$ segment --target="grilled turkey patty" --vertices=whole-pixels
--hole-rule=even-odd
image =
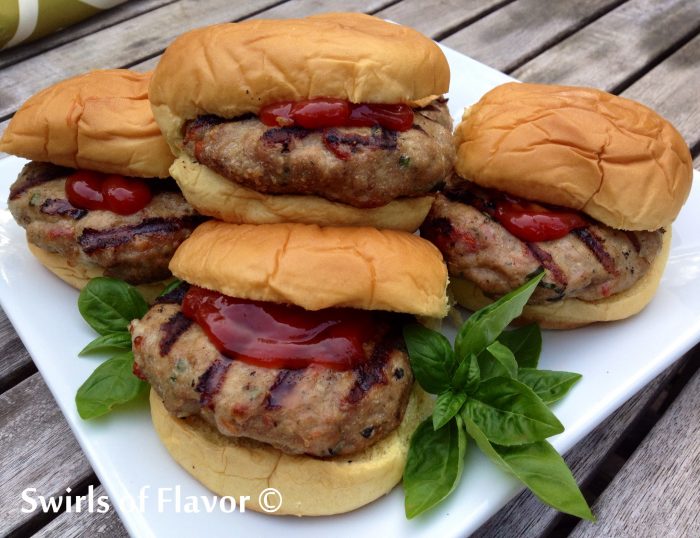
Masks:
[[[435,101],[430,106],[415,111],[414,124],[411,129],[401,132],[369,127],[344,127],[321,129],[307,129],[296,127],[275,128],[266,126],[253,115],[231,120],[206,115],[186,124],[184,149],[189,155],[226,178],[259,192],[271,194],[308,194],[363,208],[382,206],[397,198],[424,195],[445,179],[453,166],[455,155],[451,134],[452,121],[444,102]]]
[[[546,271],[544,278],[530,300],[529,304],[540,304],[570,298],[592,301],[610,296],[630,288],[645,274],[661,248],[663,232],[628,232],[616,230],[599,223],[593,223],[586,228],[576,230],[557,240],[541,242],[524,242],[509,233],[500,223],[471,205],[453,200],[442,194],[438,194],[427,218],[421,227],[421,235],[437,245],[446,259],[450,274],[474,282],[486,295],[494,297],[502,295],[520,286],[542,268]]]
[[[351,454],[365,449],[391,433],[401,422],[408,401],[413,379],[400,331],[390,331],[380,342],[369,342],[364,346],[369,360],[355,370],[339,371],[316,365],[297,370],[261,367],[222,357],[199,326],[184,316],[178,304],[155,304],[142,320],[133,320],[130,328],[135,359],[135,372],[147,380],[161,397],[167,409],[178,417],[199,415],[226,436],[251,438],[271,445],[287,453],[322,457]]]
[[[46,163],[32,162],[26,165],[11,188],[8,206],[15,220],[26,229],[28,241],[47,251],[67,257],[70,264],[86,264],[105,268],[105,275],[137,284],[158,281],[170,276],[168,264],[177,247],[191,232],[201,219],[170,180],[155,180],[153,198],[145,208],[133,214],[124,216],[105,210],[85,210],[76,208],[66,199],[65,188],[66,178],[73,170]],[[171,190],[163,189],[169,183],[174,186]]]

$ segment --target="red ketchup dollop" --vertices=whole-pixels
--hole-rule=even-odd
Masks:
[[[538,204],[505,198],[498,201],[494,213],[495,218],[512,234],[523,241],[532,242],[550,241],[563,237],[574,229],[586,227],[588,223],[578,212],[555,209],[548,209]]]
[[[387,129],[399,131],[405,131],[411,128],[414,116],[413,111],[409,105],[403,104],[370,104],[366,103],[354,104],[345,100],[329,98],[316,98],[307,100],[279,102],[265,106],[260,110],[259,117],[263,124],[274,127],[281,127],[298,126],[310,129],[333,127],[370,127],[378,125]]]
[[[152,198],[152,193],[147,184],[143,181],[114,174],[103,174],[98,172],[83,170],[79,170],[68,176],[65,186],[65,191],[69,202],[77,208],[91,210],[108,210],[118,214],[125,215],[132,214],[146,207]]]
[[[346,308],[332,308],[316,311],[308,311],[296,306],[235,298],[192,285],[185,296],[182,305],[182,313],[200,325],[216,348],[225,356],[251,364],[273,368],[301,369],[313,364],[320,364],[336,370],[352,369],[367,359],[362,344],[368,341],[378,332],[378,315],[371,312]]]

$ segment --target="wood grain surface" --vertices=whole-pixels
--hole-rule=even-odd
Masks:
[[[90,69],[128,66],[141,70],[153,69],[163,49],[180,33],[204,25],[249,17],[284,18],[328,11],[363,11],[415,27],[452,48],[527,81],[590,85],[613,91],[647,104],[674,123],[694,151],[696,168],[700,166],[700,5],[697,0],[607,0],[543,2],[538,0],[439,0],[428,4],[419,0],[259,0],[237,3],[220,0],[135,0],[35,43],[0,52],[0,134],[8,119],[26,98],[49,84]],[[113,510],[105,514],[21,514],[21,490],[36,486],[38,495],[61,495],[68,486],[81,491],[97,481],[59,410],[4,313],[0,309],[0,445],[3,449],[0,482],[0,535],[81,536],[126,536],[126,531]],[[573,536],[700,536],[700,442],[699,398],[700,374],[696,375],[629,460],[594,505],[600,523],[578,525]],[[604,462],[647,412],[674,374],[668,370],[621,408],[565,456],[577,476],[584,484],[601,474]],[[480,537],[540,537],[561,535],[561,516],[524,491],[475,534]]]
[[[540,82],[591,86],[613,92],[634,79],[646,67],[658,60],[664,53],[700,28],[700,3],[696,0],[629,0],[579,31],[553,46],[513,72],[513,76],[522,80],[536,80]]]
[[[47,519],[46,514],[23,513],[21,509],[24,504],[20,495],[27,488],[36,488],[36,495],[42,495],[46,497],[66,494],[66,488],[78,489],[92,474],[92,470],[48,389],[39,374],[37,373],[0,395],[0,445],[2,449],[2,459],[0,483],[0,536],[4,536],[26,524],[35,517]]]
[[[508,5],[490,14],[482,19],[445,39],[444,44],[502,71],[508,73],[520,64],[586,24],[620,3],[620,0],[594,0],[583,2],[575,0],[563,0],[555,2],[543,2],[539,0],[522,0]]]
[[[624,434],[655,399],[676,370],[670,368],[658,376],[648,385],[608,418],[581,442],[565,455],[565,459],[579,484],[587,483],[599,469],[601,463],[617,445]],[[507,538],[514,537],[525,538],[542,536],[562,514],[544,505],[529,491],[523,491],[477,531],[471,538]]]
[[[137,2],[126,2],[111,9],[106,10],[81,22],[28,44],[0,51],[0,69],[25,59],[31,57],[82,37],[91,34],[167,4],[170,4],[178,0],[141,0]]]
[[[29,355],[4,312],[0,307],[0,394],[1,394],[27,377],[37,371]]]
[[[107,538],[127,538],[129,535],[113,509],[105,513],[90,513],[86,512],[74,513],[62,513],[35,534],[35,538],[78,538],[103,536]],[[94,498],[107,494],[102,486],[97,486],[94,490]]]
[[[700,372],[698,372],[605,491],[593,508],[598,518],[598,524],[582,522],[573,531],[570,538],[631,537],[700,537],[700,412]]]

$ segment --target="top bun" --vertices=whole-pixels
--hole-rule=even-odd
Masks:
[[[149,92],[155,115],[170,143],[178,142],[183,122],[208,113],[230,118],[249,113],[257,114],[261,107],[274,102],[322,97],[345,99],[355,103],[410,103],[446,93],[449,85],[449,66],[443,53],[433,41],[415,30],[367,15],[354,13],[331,13],[299,19],[277,20],[254,20],[216,25],[192,31],[180,36],[167,48],[154,73]]]
[[[150,75],[123,70],[105,70],[92,72],[65,80],[45,89],[28,99],[13,117],[0,142],[0,150],[36,161],[49,162],[63,166],[138,177],[169,177],[168,170],[174,159],[153,117],[147,97]]]
[[[401,312],[430,317],[444,317],[447,312],[447,269],[437,248],[427,241],[406,232],[368,228],[321,228],[315,225],[289,224],[240,225],[209,221],[196,228],[192,235],[181,244],[170,263],[170,269],[175,276],[190,283],[234,297],[298,305],[308,310],[341,307]]]
[[[507,83],[485,94],[479,102],[466,111],[456,130],[457,157],[456,172],[462,177],[483,186],[495,188],[528,199],[580,210],[608,226],[625,230],[655,230],[672,222],[689,194],[692,178],[692,161],[687,145],[672,125],[653,111],[639,103],[591,88],[531,84]]]

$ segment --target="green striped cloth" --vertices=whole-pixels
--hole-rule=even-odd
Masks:
[[[125,2],[127,0],[0,0],[0,49],[7,48],[34,40],[76,23],[104,10]]]

